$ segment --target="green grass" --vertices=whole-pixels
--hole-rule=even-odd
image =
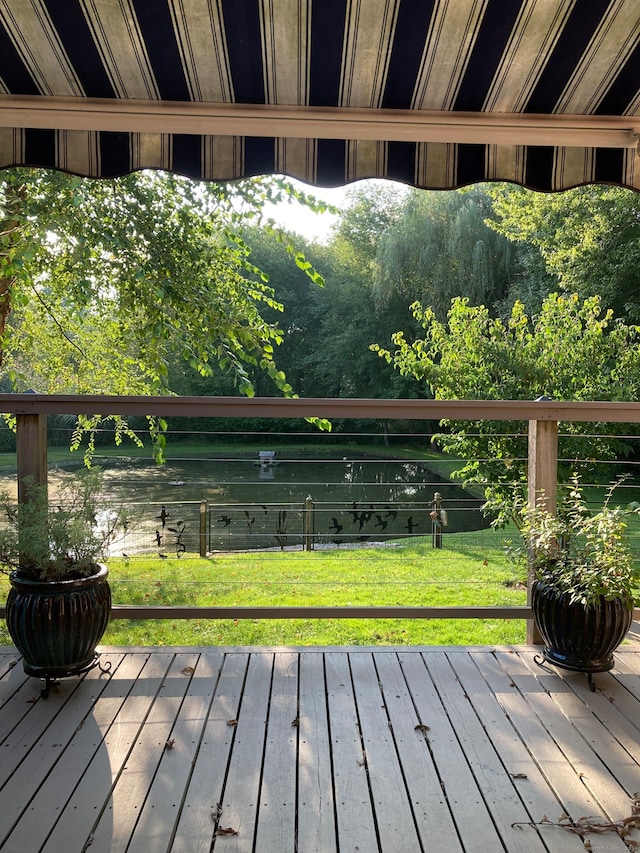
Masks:
[[[311,605],[407,605],[452,606],[524,604],[525,595],[506,560],[495,533],[488,531],[451,537],[452,546],[435,551],[429,539],[406,541],[394,547],[308,552],[266,552],[220,555],[205,560],[192,556],[165,560],[138,558],[110,561],[110,580],[115,604],[254,606]],[[114,620],[103,640],[106,645],[335,645],[486,644],[523,642],[526,628],[521,620],[400,620],[396,619],[238,620],[169,620]],[[179,458],[205,452],[216,456],[250,454],[261,445],[229,443],[169,442],[167,458]],[[305,452],[305,456],[331,456],[352,452],[388,455],[390,450],[378,445],[331,444],[327,445],[278,444],[278,454]],[[393,457],[421,459],[444,477],[457,464],[421,444],[393,448]],[[49,460],[58,463],[82,458],[60,446],[49,450]],[[126,448],[127,456],[151,456],[150,448]],[[96,456],[120,456],[122,448],[99,448]],[[0,454],[0,465],[15,463],[13,454]],[[0,597],[5,596],[9,581],[0,575]],[[0,625],[0,643],[10,643],[5,626]]]
[[[435,551],[428,539],[392,547],[306,552],[258,552],[220,555],[205,559],[192,556],[165,560],[138,558],[109,561],[114,604],[253,606],[314,605],[393,605],[424,606],[524,605],[525,590],[508,563],[492,530],[451,536],[452,546]],[[246,620],[113,620],[102,643],[116,645],[333,645],[488,644],[523,643],[526,629],[522,620],[411,620],[387,619]],[[0,642],[10,642],[5,632],[0,631]]]

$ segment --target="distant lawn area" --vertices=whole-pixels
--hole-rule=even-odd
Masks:
[[[304,552],[258,552],[215,555],[206,559],[188,555],[179,559],[135,558],[110,560],[109,565],[114,604],[131,604],[192,606],[377,605],[439,606],[524,605],[526,596],[521,577],[516,576],[492,530],[454,535],[448,548],[432,549],[430,538],[392,547],[374,547]],[[238,620],[116,620],[112,622],[102,642],[107,645],[278,645],[399,645],[508,644],[524,642],[526,626],[522,620],[403,620],[396,619]],[[10,643],[4,624],[0,629],[0,643]],[[9,581],[2,576],[0,584],[4,596]]]

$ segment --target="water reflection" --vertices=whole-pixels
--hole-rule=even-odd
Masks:
[[[327,460],[270,457],[268,464],[254,457],[241,459],[198,459],[170,460],[162,468],[149,461],[136,459],[100,459],[104,474],[104,503],[137,504],[137,526],[144,541],[144,548],[168,555],[179,550],[198,550],[201,527],[200,502],[208,502],[207,534],[210,549],[253,547],[286,547],[302,544],[306,535],[313,535],[314,542],[340,546],[346,543],[374,541],[413,535],[429,535],[431,529],[430,512],[435,491],[440,493],[449,517],[449,532],[476,530],[487,525],[479,510],[480,502],[459,486],[442,479],[416,460],[383,460],[371,457]],[[118,543],[115,553],[140,550],[140,543],[132,544],[132,532],[128,541]],[[305,518],[305,503],[309,497],[313,504],[312,525]],[[0,478],[0,486],[15,488],[15,477]],[[55,497],[56,475],[53,471],[50,478],[51,494]]]

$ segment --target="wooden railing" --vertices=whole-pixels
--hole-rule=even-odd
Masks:
[[[640,402],[557,402],[544,399],[536,401],[447,401],[307,398],[303,399],[215,397],[169,397],[49,395],[30,394],[0,394],[0,411],[17,415],[17,470],[19,498],[21,483],[28,474],[40,482],[47,482],[46,414],[154,415],[164,417],[276,418],[317,417],[329,419],[418,420],[437,421],[444,418],[473,421],[529,421],[528,478],[529,500],[537,504],[543,495],[546,505],[552,509],[555,505],[557,484],[558,422],[640,423]],[[234,618],[420,618],[484,618],[527,619],[527,641],[535,642],[530,606],[522,607],[303,607],[150,607],[114,606],[112,618]]]

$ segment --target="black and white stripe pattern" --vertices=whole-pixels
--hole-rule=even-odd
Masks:
[[[636,0],[143,0],[0,0],[0,95],[125,99],[229,104],[572,115],[637,116],[640,112],[640,2]],[[335,185],[366,177],[386,177],[428,188],[450,188],[481,180],[510,180],[545,192],[591,182],[611,182],[640,189],[640,159],[634,149],[500,144],[253,137],[20,128],[0,128],[0,167],[20,164],[53,167],[84,175],[110,177],[141,168],[161,168],[204,179],[232,179],[261,173],[282,172],[314,184]]]

